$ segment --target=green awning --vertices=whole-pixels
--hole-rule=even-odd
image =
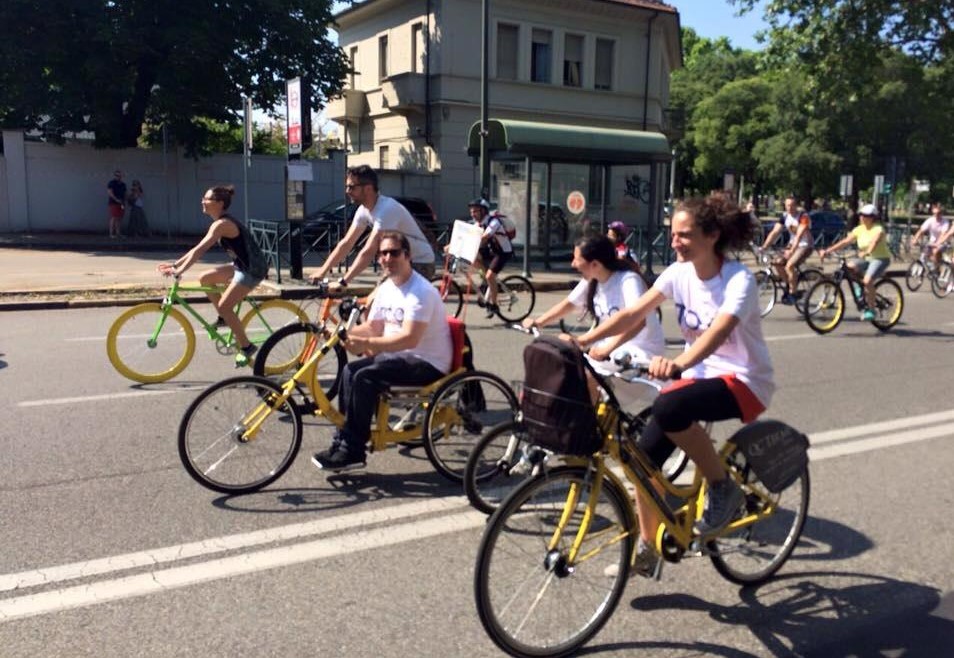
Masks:
[[[491,158],[530,156],[535,159],[598,164],[639,164],[657,162],[667,162],[672,158],[667,138],[661,133],[641,131],[531,122],[505,119],[488,119],[488,152]],[[474,156],[480,155],[480,121],[473,123],[469,133],[467,154]]]

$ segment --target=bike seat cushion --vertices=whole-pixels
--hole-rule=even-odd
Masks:
[[[459,318],[452,316],[448,316],[447,321],[450,328],[450,332],[452,341],[452,360],[450,372],[454,372],[462,367],[464,359],[464,354],[466,346],[466,337],[465,324]]]

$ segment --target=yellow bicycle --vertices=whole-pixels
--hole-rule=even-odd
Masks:
[[[779,421],[758,421],[739,429],[718,451],[730,475],[742,488],[746,497],[733,521],[713,538],[702,541],[692,533],[693,523],[701,515],[705,486],[698,469],[690,485],[674,485],[654,466],[636,444],[626,426],[635,420],[621,410],[610,388],[602,384],[607,398],[597,408],[598,427],[603,440],[602,448],[588,457],[566,458],[567,465],[543,470],[538,477],[526,481],[508,496],[487,523],[478,551],[474,579],[477,610],[486,632],[499,647],[513,656],[563,656],[573,653],[597,633],[613,613],[625,587],[635,553],[639,527],[631,496],[611,465],[617,465],[625,477],[651,504],[661,521],[655,536],[655,547],[664,560],[673,563],[689,555],[709,557],[719,574],[733,582],[752,585],[768,579],[784,564],[796,546],[809,510],[809,476],[807,466],[807,437]]]
[[[187,472],[201,485],[220,493],[237,494],[254,492],[277,480],[292,464],[301,446],[303,428],[302,415],[308,413],[325,418],[338,428],[344,424],[345,418],[331,403],[323,387],[336,379],[317,377],[322,359],[338,350],[363,310],[350,299],[341,303],[341,313],[349,318],[329,333],[317,349],[309,340],[310,354],[288,380],[279,383],[262,376],[243,376],[226,379],[207,388],[189,405],[180,424],[178,436],[179,456]],[[467,455],[485,427],[513,418],[518,404],[510,386],[494,374],[463,368],[464,337],[462,323],[456,328],[454,364],[450,373],[425,387],[395,387],[379,397],[370,437],[371,452],[393,445],[423,440],[426,453],[437,471],[452,481],[460,482]],[[481,390],[479,405],[472,396],[475,386]]]
[[[221,331],[216,325],[205,320],[189,303],[182,293],[197,293],[222,292],[224,287],[192,286],[181,285],[178,277],[174,277],[169,289],[161,302],[152,302],[136,305],[123,312],[112,324],[107,335],[107,355],[114,368],[126,378],[142,383],[157,383],[169,380],[179,374],[187,367],[194,355],[196,343],[196,332],[186,315],[175,307],[180,306],[203,327],[221,354],[231,354],[236,350],[231,330],[226,328]],[[249,338],[255,344],[260,345],[277,329],[291,322],[304,322],[308,318],[296,303],[281,299],[271,299],[259,302],[253,299],[247,299],[250,308],[243,316],[241,312],[242,302],[237,306],[236,311]]]

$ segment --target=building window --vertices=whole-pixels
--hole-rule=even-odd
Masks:
[[[425,32],[423,23],[417,23],[412,26],[412,43],[411,41],[412,54],[411,71],[414,73],[424,73],[425,69],[426,46],[424,38]]]
[[[534,82],[547,83],[551,83],[552,36],[552,32],[548,30],[536,29],[532,29],[531,56],[531,80]]]
[[[379,147],[379,169],[385,170],[390,168],[389,155],[389,146],[383,145]]]
[[[355,46],[350,48],[349,57],[351,69],[350,76],[350,89],[357,89],[357,85],[356,82],[358,73],[357,72],[357,64],[356,66],[357,58],[358,48]]]
[[[584,37],[580,35],[567,34],[565,38],[563,75],[563,85],[573,87],[582,87],[582,70]]]
[[[379,80],[383,80],[389,75],[388,64],[388,35],[379,37]]]
[[[519,26],[500,23],[497,27],[496,58],[496,74],[498,79],[516,80],[518,78]]]
[[[594,86],[596,89],[609,90],[613,89],[614,65],[614,42],[611,40],[598,38],[596,42]]]

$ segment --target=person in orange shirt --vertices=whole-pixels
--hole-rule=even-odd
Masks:
[[[798,267],[812,253],[814,241],[811,231],[810,219],[807,213],[796,205],[795,197],[788,196],[784,201],[785,211],[779,220],[766,237],[761,248],[766,249],[773,244],[783,230],[788,230],[790,235],[788,245],[773,263],[780,280],[787,282],[788,288],[781,300],[783,304],[793,304],[795,300]]]

